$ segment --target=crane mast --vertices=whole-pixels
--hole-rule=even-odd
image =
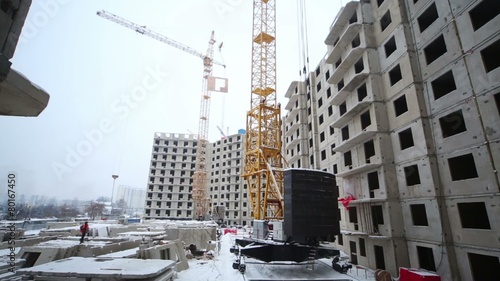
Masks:
[[[246,145],[245,167],[243,176],[247,182],[249,196],[253,213],[254,219],[283,219],[284,212],[283,191],[283,173],[282,140],[280,106],[277,102],[276,88],[276,15],[275,0],[253,0],[253,23],[252,46],[251,107],[247,113],[246,128]]]
[[[213,46],[216,41],[214,35],[214,31],[212,31],[207,50],[205,54],[156,32],[150,30],[145,27],[129,21],[106,11],[98,11],[97,15],[135,31],[143,35],[147,36],[201,58],[203,61],[204,70],[203,68],[202,88],[200,105],[199,124],[198,129],[195,171],[193,177],[193,189],[192,196],[194,204],[194,214],[197,219],[204,219],[208,213],[209,199],[206,192],[207,186],[207,175],[206,166],[208,146],[208,134],[210,107],[210,103],[211,93],[208,86],[208,80],[212,75],[213,64],[224,66],[224,64],[213,60]]]

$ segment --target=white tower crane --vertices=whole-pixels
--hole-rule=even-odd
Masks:
[[[207,185],[207,175],[206,166],[208,146],[208,131],[211,93],[208,87],[208,80],[212,75],[213,64],[224,66],[224,64],[213,60],[213,46],[215,42],[214,31],[212,31],[207,50],[205,55],[192,48],[151,30],[103,10],[97,12],[97,15],[140,33],[196,56],[200,57],[203,61],[204,68],[203,72],[202,87],[197,145],[197,154],[195,170],[193,178],[193,191],[192,196],[194,203],[195,219],[205,219],[208,213],[209,200],[206,193]]]

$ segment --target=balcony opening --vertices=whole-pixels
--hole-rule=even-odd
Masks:
[[[491,229],[487,212],[486,207],[484,202],[467,202],[463,203],[457,203],[458,210],[462,227],[462,228],[475,229]]]
[[[452,69],[444,74],[433,81],[431,82],[431,86],[433,91],[434,99],[436,100],[440,98],[457,89],[454,78]]]
[[[31,267],[35,265],[36,262],[41,254],[41,252],[26,252],[22,254],[22,259],[25,259],[25,264],[24,262],[23,268]]]
[[[351,45],[353,49],[359,46],[360,46],[360,42],[361,44],[360,39],[359,34],[352,40]]]
[[[349,213],[349,222],[354,224],[355,231],[356,230],[358,230],[358,223],[357,212],[357,208],[352,206],[350,206],[348,211]]]
[[[355,63],[354,67],[355,71],[355,74],[357,74],[363,71],[364,67],[363,58],[361,58]]]
[[[355,12],[349,20],[349,24],[351,24],[357,22],[358,18],[357,20],[357,13]]]
[[[498,277],[498,268],[500,268],[500,264],[498,256],[491,256],[473,253],[467,253],[472,274],[473,280],[496,280]]]
[[[498,93],[494,95],[495,103],[496,101],[497,110],[500,116],[500,93]]]
[[[338,168],[337,164],[334,164],[332,168],[333,168],[333,174],[337,174],[338,172]]]
[[[330,77],[329,68],[325,73],[325,80],[328,80]]]
[[[410,205],[411,214],[413,223],[413,225],[418,226],[428,226],[428,222],[426,212],[425,204],[412,204],[414,205]]]
[[[343,103],[339,105],[339,112],[340,116],[344,115],[347,111],[347,109],[346,102],[343,102]]]
[[[469,11],[469,15],[472,25],[474,32],[480,28],[486,24],[500,14],[500,1],[496,0],[483,0],[477,5]]]
[[[370,111],[369,110],[360,115],[361,127],[362,130],[364,130],[370,125],[371,125]]]
[[[357,251],[356,242],[354,241],[349,241],[350,251],[350,262],[353,264],[358,264],[357,255]]]
[[[349,152],[344,153],[344,166],[350,168],[352,165],[352,158],[351,151],[347,151]]]
[[[381,269],[385,270],[385,263],[384,254],[384,250],[382,246],[374,245],[374,251],[376,267],[377,269]]]
[[[341,129],[342,141],[344,141],[348,139],[349,139],[349,130],[348,126],[345,126],[345,127]]]
[[[481,55],[481,56],[486,73],[488,73],[500,67],[500,54],[498,51],[500,48],[500,40],[497,40],[497,41],[491,44],[487,47],[480,51]]]
[[[358,101],[360,101],[364,100],[365,97],[367,97],[367,91],[366,84],[364,84],[357,88]]]
[[[445,138],[467,131],[464,118],[462,113],[462,109],[457,111],[453,112],[443,117],[439,118],[439,121],[442,133],[442,137]]]
[[[335,68],[338,68],[342,62],[342,58],[339,58],[335,64]]]
[[[389,71],[390,85],[392,86],[396,84],[396,83],[402,79],[402,75],[399,63],[398,65],[394,67],[394,68]]]
[[[451,175],[452,181],[456,181],[468,179],[473,178],[477,178],[478,176],[477,170],[475,165],[474,158],[472,154],[467,154],[447,159]]]
[[[375,233],[380,233],[379,229],[379,225],[383,225],[384,223],[383,213],[382,206],[380,205],[374,205],[372,206],[371,207],[372,217],[372,221]]]
[[[395,115],[397,117],[404,113],[408,111],[407,100],[406,102],[405,94],[394,101]]]
[[[379,8],[382,4],[383,4],[384,0],[377,0],[377,4]]]
[[[373,156],[375,156],[375,152],[374,141],[372,140],[369,141],[364,143],[364,150],[366,162],[368,165],[370,162],[370,158]]]
[[[385,15],[381,17],[380,22],[381,30],[382,32],[390,25],[392,21],[391,19],[390,10],[389,10],[384,14]]]
[[[397,48],[396,42],[395,40],[395,36],[392,36],[384,45],[385,55],[387,59]]]
[[[365,239],[361,238],[359,238],[359,244],[360,252],[360,256],[366,257],[366,250]]]
[[[411,127],[398,133],[400,145],[401,150],[414,146],[414,144]]]
[[[321,70],[319,66],[318,66],[316,70],[315,71],[316,76],[318,76],[320,74]]]
[[[368,186],[369,190],[370,198],[375,198],[375,194],[374,190],[376,190],[380,188],[378,174],[376,171],[367,174]]]
[[[429,26],[439,18],[439,16],[435,3],[432,3],[417,19],[419,27],[421,33],[425,31]]]
[[[338,238],[338,243],[339,245],[343,245],[343,236],[344,235],[340,234],[336,237]],[[339,217],[340,219],[340,216]]]
[[[443,34],[436,39],[424,48],[424,52],[426,60],[427,65],[429,65],[447,52],[447,50],[446,45]]]
[[[338,91],[340,91],[344,86],[344,80],[342,79],[338,82],[337,89],[338,87]]]
[[[412,166],[404,167],[404,172],[407,186],[412,186],[417,185],[421,183],[419,175],[418,165],[410,165]]]
[[[421,268],[431,271],[436,271],[434,257],[432,248],[424,247],[420,246],[416,246],[417,250],[418,259],[420,267]]]

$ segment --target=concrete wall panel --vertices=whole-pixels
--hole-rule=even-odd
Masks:
[[[450,107],[431,118],[434,138],[436,145],[436,152],[439,154],[449,153],[460,149],[483,144],[485,141],[482,131],[478,112],[474,100],[470,99],[451,107]],[[466,130],[457,134],[443,138],[444,130],[440,123],[446,123],[445,128],[449,127],[455,129],[456,129],[464,125]],[[452,113],[456,112],[460,110],[463,116],[463,122],[459,116],[449,115]]]
[[[479,96],[478,95],[477,101],[485,130],[489,141],[496,141],[500,140],[500,104],[497,105],[495,99],[494,95],[500,95],[500,90],[497,89]]]
[[[433,256],[437,273],[441,278],[441,280],[453,280],[451,274],[451,270],[450,265],[448,259],[448,254],[445,249],[441,246],[436,244],[426,243],[414,241],[408,241],[408,248],[410,263],[410,267],[415,268],[421,268],[418,257],[417,250],[417,246],[431,248],[433,253]],[[464,280],[473,280],[471,279],[461,279]]]
[[[403,127],[391,133],[391,137],[393,146],[394,156],[395,163],[405,162],[413,159],[422,157],[426,155],[434,153],[433,146],[428,142],[432,143],[432,139],[426,139],[424,132],[424,127],[429,127],[430,125],[428,120],[419,118]],[[401,144],[400,140],[399,133],[408,129],[410,127],[413,137],[413,141],[414,145],[405,149],[401,150]]]
[[[436,34],[430,38],[428,38],[427,42],[418,48],[419,63],[421,70],[422,79],[425,80],[430,76],[448,65],[455,60],[462,56],[462,51],[460,47],[459,41],[456,35],[457,31],[453,25],[448,25],[438,34]],[[424,50],[432,50],[428,48],[430,44],[434,43],[434,40],[438,39],[442,34],[446,47],[446,52],[428,64]]]
[[[389,124],[389,130],[396,130],[414,121],[422,115],[422,109],[425,113],[424,103],[423,105],[420,101],[421,99],[423,103],[423,98],[421,94],[419,96],[418,92],[420,92],[420,87],[414,84],[410,84],[409,86],[403,89],[403,91],[394,96],[387,100],[386,104],[387,108],[387,112]],[[408,110],[400,115],[396,117],[396,113],[394,103],[394,101],[401,97],[401,96],[405,95]]]
[[[500,40],[500,33],[498,36],[492,37],[486,42],[485,41],[482,45],[465,56],[469,71],[475,73],[471,77],[474,90],[478,93],[481,93],[500,86],[500,66],[488,72],[486,70],[481,53],[481,51],[490,45]],[[498,60],[498,57],[488,58],[483,58],[487,61],[490,60]]]
[[[446,204],[451,227],[453,230],[453,240],[456,245],[467,245],[497,249],[500,253],[500,242],[498,238],[498,233],[500,230],[500,218],[498,215],[500,212],[500,198],[497,194],[496,196],[459,198],[455,199],[450,198],[446,199]],[[471,202],[484,202],[486,209],[491,229],[481,229],[463,228],[460,217],[457,203],[468,203]]]
[[[498,26],[500,26],[500,15],[494,18],[484,25],[478,29],[474,31],[469,11],[482,1],[473,1],[475,2],[473,6],[468,7],[466,11],[457,16],[456,20],[457,28],[459,32],[459,36],[465,52],[475,48],[483,42],[493,35],[498,32]]]
[[[497,249],[493,250],[489,247],[484,249],[476,248],[472,248],[464,247],[460,245],[455,247],[456,254],[458,267],[461,280],[474,280],[470,266],[470,262],[468,257],[468,253],[481,254],[479,255],[495,256],[500,259],[500,253]]]
[[[401,202],[402,208],[402,213],[404,218],[405,218],[404,222],[405,226],[406,236],[408,240],[420,240],[431,241],[435,243],[439,243],[442,239],[441,235],[443,231],[441,227],[441,219],[437,202],[435,199],[422,199],[416,200],[405,200]],[[411,210],[411,205],[421,204],[425,205],[426,212],[428,224],[428,226],[419,226],[414,225]]]
[[[468,74],[466,69],[464,60],[457,60],[452,64],[447,66],[436,72],[425,80],[425,90],[428,112],[433,115],[451,106],[453,106],[459,102],[472,96],[472,87],[469,81]],[[437,84],[436,78],[437,79],[448,73],[450,71],[452,71],[454,83],[455,83],[456,89],[435,100],[435,95],[439,96],[439,92],[435,93],[431,83]]]
[[[441,32],[442,29],[448,25],[451,19],[451,11],[447,1],[429,1],[416,14],[412,20],[410,24],[414,27],[414,34],[415,38],[419,38],[415,42],[417,49],[421,49],[428,42],[434,38],[437,33]],[[420,30],[419,20],[426,15],[421,15],[433,4],[435,4],[438,14],[438,18],[422,31]]]
[[[441,182],[443,186],[444,192],[447,196],[473,195],[484,194],[489,194],[493,192],[498,192],[498,187],[496,186],[495,175],[492,167],[487,149],[485,145],[481,145],[473,148],[459,150],[442,155],[437,155],[441,178]],[[454,157],[460,156],[472,153],[478,177],[452,181],[448,159]]]
[[[378,59],[380,62],[380,71],[384,72],[388,71],[388,67],[394,64],[396,60],[398,60],[408,49],[408,44],[405,37],[404,28],[403,24],[394,29],[392,33],[387,36],[386,40],[380,43],[377,49],[378,55]],[[393,53],[388,56],[385,50],[385,46],[387,45],[388,41],[394,38],[396,45],[396,49]]]
[[[404,162],[396,164],[396,174],[398,181],[398,185],[401,198],[411,198],[426,197],[435,196],[435,188],[433,176],[434,170],[436,165],[434,162],[434,160],[428,157],[422,157],[422,158],[411,161]],[[405,174],[404,168],[412,166],[417,164],[420,184],[413,184],[408,186]],[[411,170],[409,174],[414,174]]]

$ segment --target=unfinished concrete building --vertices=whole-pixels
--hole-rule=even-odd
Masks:
[[[384,268],[396,277],[399,266],[408,266],[437,272],[446,280],[492,280],[499,265],[500,247],[498,236],[500,229],[499,209],[500,121],[500,62],[497,51],[500,46],[500,3],[493,0],[474,1],[400,0],[369,0],[348,2],[334,20],[326,39],[327,55],[305,82],[292,82],[286,95],[289,99],[284,125],[285,152],[292,166],[326,170],[336,174],[341,197],[351,200],[341,212],[342,235],[338,237],[338,246],[349,254],[353,263],[370,268]]]
[[[192,183],[192,178],[195,171],[197,136],[192,134],[155,133],[146,197],[145,219],[164,219],[185,220],[193,218]],[[246,183],[241,180],[241,175],[244,163],[244,131],[237,134],[227,136],[223,139],[210,144],[208,154],[207,171],[208,175],[207,195],[210,199],[209,204],[209,214],[216,222],[219,218],[229,225],[249,225],[252,218],[250,212],[247,196]]]
[[[241,175],[243,171],[244,159],[244,132],[228,136],[218,141],[211,144],[211,159],[209,183],[210,209],[214,220],[222,219],[228,225],[250,225],[251,217],[247,194],[246,183],[242,180]]]
[[[187,220],[193,218],[192,184],[193,174],[195,170],[197,140],[197,136],[193,134],[177,134],[155,133],[150,169],[146,193],[145,219],[162,219]]]

